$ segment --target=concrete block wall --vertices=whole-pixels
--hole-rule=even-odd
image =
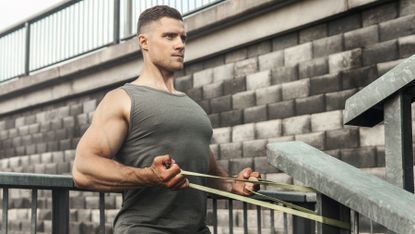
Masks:
[[[187,65],[185,72],[176,81],[176,87],[185,92],[201,105],[208,114],[214,128],[214,132],[211,146],[218,160],[235,175],[242,166],[250,166],[266,174],[279,172],[264,165],[266,143],[278,140],[301,140],[333,155],[344,161],[361,168],[384,167],[383,130],[382,125],[370,129],[343,125],[343,110],[346,99],[415,52],[415,28],[412,23],[415,18],[415,12],[408,10],[413,4],[396,1],[390,1],[378,5],[352,12],[346,15],[252,44],[198,63]]]
[[[269,142],[299,140],[316,147],[339,159],[382,177],[384,162],[383,125],[372,128],[343,126],[343,110],[346,99],[415,52],[415,2],[407,0],[381,2],[369,7],[357,9],[340,16],[309,25],[247,45],[243,45],[230,51],[186,65],[175,81],[175,87],[193,98],[207,113],[214,128],[211,148],[219,162],[234,175],[244,167],[251,167],[263,173],[265,178],[284,183],[300,183],[267,164],[265,146]],[[79,138],[89,125],[95,109],[107,89],[6,115],[0,117],[0,170],[5,171],[57,174],[68,174],[72,165],[75,149]],[[71,192],[71,233],[91,233],[97,229],[98,212],[97,193]],[[25,220],[30,214],[30,192],[13,192],[11,196],[10,232],[27,231],[30,226]],[[38,232],[50,233],[50,196],[46,193],[41,193],[38,214],[40,222]],[[121,196],[109,193],[106,219],[109,233],[111,233],[110,225],[121,203]],[[277,215],[276,224],[282,218]],[[227,205],[219,203],[222,209]],[[241,218],[236,214],[235,219]]]

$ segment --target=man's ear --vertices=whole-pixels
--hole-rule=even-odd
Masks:
[[[138,37],[138,42],[141,49],[142,50],[148,50],[148,35],[144,34],[139,34]]]

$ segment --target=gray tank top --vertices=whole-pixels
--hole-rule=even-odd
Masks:
[[[128,83],[120,88],[126,91],[131,100],[130,124],[126,138],[115,158],[119,162],[126,165],[142,168],[150,166],[155,156],[169,154],[183,170],[204,173],[208,173],[209,146],[212,134],[212,127],[208,116],[201,107],[185,94],[175,94],[145,86],[136,85]],[[178,233],[183,234],[210,233],[205,223],[206,207],[206,194],[193,189],[184,189],[176,191],[157,187],[145,187],[124,191],[123,205],[114,221],[114,230],[116,234],[137,233]],[[205,185],[204,179],[189,177],[190,182]]]

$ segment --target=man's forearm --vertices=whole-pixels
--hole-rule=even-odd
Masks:
[[[126,166],[110,159],[98,156],[89,156],[83,155],[83,156],[75,159],[73,172],[74,181],[77,187],[82,188],[103,191],[119,191],[137,187],[148,186],[155,182],[153,173],[150,168],[137,168]]]

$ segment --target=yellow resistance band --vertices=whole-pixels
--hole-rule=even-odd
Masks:
[[[252,180],[241,179],[232,177],[225,177],[210,175],[199,173],[182,170],[181,173],[183,175],[201,177],[209,178],[226,180],[230,181],[234,181],[247,182],[251,183],[264,185],[276,187],[282,189],[295,191],[304,192],[317,192],[311,188],[303,186],[297,185],[287,184],[274,182],[269,180],[258,178],[258,181]]]
[[[189,183],[189,187],[198,190],[233,199],[271,209],[289,214],[294,215],[315,221],[325,224],[337,227],[348,230],[350,230],[350,224],[342,221],[317,215],[313,211],[291,203],[280,200],[276,198],[272,197],[254,191],[250,191],[254,194],[284,205],[288,207],[286,207],[268,202],[257,200],[252,198],[239,195],[196,184]],[[277,183],[272,181],[260,179],[257,181],[240,179],[232,177],[223,177],[203,174],[194,172],[184,171],[182,170],[181,174],[188,176],[194,176],[210,178],[217,179],[221,179],[231,181],[238,181],[258,184],[262,184],[271,185],[276,187],[298,191],[306,192],[315,191],[310,188],[302,186]]]

